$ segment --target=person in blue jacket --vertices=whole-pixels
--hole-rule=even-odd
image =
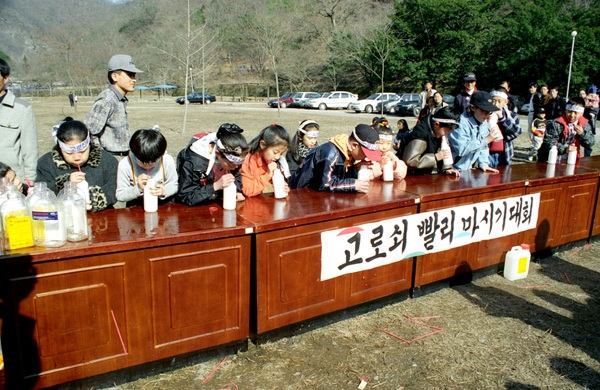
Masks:
[[[454,169],[459,171],[468,170],[476,167],[488,173],[497,173],[499,171],[489,166],[489,152],[488,145],[496,139],[502,138],[502,134],[497,127],[490,132],[487,121],[491,113],[500,110],[492,102],[492,97],[487,91],[477,91],[472,96],[470,100],[470,104],[466,111],[461,114],[459,126],[457,130],[453,131],[448,134],[448,139],[451,149],[454,162]]]

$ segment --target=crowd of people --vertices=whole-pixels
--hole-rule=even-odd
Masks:
[[[137,74],[141,73],[130,56],[120,54],[112,57],[108,63],[108,88],[100,93],[83,122],[67,117],[54,129],[55,147],[38,159],[37,133],[32,107],[5,88],[10,72],[8,64],[0,59],[0,124],[2,129],[0,174],[25,192],[30,181],[45,182],[48,188],[57,193],[69,182],[87,182],[89,194],[88,210],[99,211],[108,208],[141,205],[145,188],[163,203],[173,201],[192,206],[218,201],[223,195],[223,189],[235,184],[237,201],[264,193],[273,192],[273,176],[279,170],[285,179],[284,190],[307,187],[319,191],[367,193],[372,180],[402,180],[408,175],[437,173],[458,176],[465,170],[478,169],[491,174],[499,173],[498,166],[510,165],[514,156],[513,141],[525,130],[531,142],[529,160],[546,161],[550,149],[554,146],[562,159],[571,151],[588,156],[595,142],[595,128],[598,105],[597,88],[593,86],[567,101],[558,95],[558,88],[530,84],[532,109],[525,129],[514,109],[516,101],[506,80],[489,92],[477,89],[477,78],[473,72],[462,76],[462,89],[456,96],[454,105],[447,105],[428,80],[421,95],[422,111],[413,130],[404,119],[399,119],[394,130],[385,117],[374,117],[371,124],[359,124],[346,134],[340,134],[322,143],[318,142],[320,125],[312,118],[302,121],[291,137],[286,129],[275,123],[265,127],[256,137],[248,142],[239,126],[233,123],[223,123],[216,131],[196,133],[174,159],[167,152],[167,141],[158,128],[140,129],[131,134],[127,114],[127,94],[134,90]],[[365,169],[367,176],[358,174]]]

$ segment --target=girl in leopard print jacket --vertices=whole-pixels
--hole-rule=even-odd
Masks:
[[[115,157],[90,141],[89,131],[83,122],[73,120],[64,122],[59,127],[57,133],[57,143],[52,150],[39,158],[37,166],[37,182],[47,182],[47,187],[57,194],[61,191],[67,181],[80,182],[84,180],[88,182],[90,201],[87,206],[88,210],[95,212],[110,208],[116,201],[116,192],[118,161]]]

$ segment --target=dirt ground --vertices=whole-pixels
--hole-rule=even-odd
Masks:
[[[472,282],[453,286],[443,283],[423,287],[412,299],[403,294],[298,324],[262,337],[256,342],[243,342],[95,378],[61,386],[57,389],[357,389],[363,377],[368,389],[600,389],[600,349],[598,323],[600,288],[600,243],[578,242],[544,258],[536,258],[526,279],[510,282],[493,269],[477,274]],[[262,128],[274,122],[281,124],[292,133],[301,119],[314,119],[321,124],[320,142],[337,133],[348,133],[357,123],[369,123],[374,114],[358,114],[347,111],[321,111],[296,109],[270,110],[265,103],[237,103],[220,101],[209,106],[189,106],[187,133],[181,133],[184,109],[169,98],[162,102],[140,100],[133,96],[128,109],[132,130],[159,124],[169,143],[168,152],[174,156],[186,144],[192,134],[201,131],[215,131],[222,122],[234,122],[244,128],[248,141]],[[50,128],[65,116],[74,114],[66,97],[58,99],[30,99],[36,114],[41,154],[51,148]],[[525,134],[516,141],[516,163],[522,162],[529,143]],[[83,119],[91,104],[91,99],[80,98],[75,119]],[[392,335],[409,340],[418,339],[409,344]],[[407,118],[411,127],[415,118]],[[387,117],[393,124],[397,117]]]

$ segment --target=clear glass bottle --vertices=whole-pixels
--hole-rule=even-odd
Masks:
[[[40,197],[42,192],[47,189],[47,183],[43,182],[35,182],[30,188],[29,186],[27,197],[26,197],[29,208],[31,209],[34,202],[35,203]]]
[[[2,217],[2,228],[4,236],[4,244],[6,250],[12,250],[34,246],[32,227],[32,222],[31,213],[24,195],[13,184],[8,187],[7,199],[0,207],[0,214]]]
[[[0,205],[6,201],[10,183],[10,181],[5,177],[1,178],[0,179]]]
[[[38,195],[31,204],[31,211],[33,227],[33,236],[35,245],[45,247],[58,247],[64,245],[67,241],[64,216],[64,209],[61,202],[58,200],[53,192],[46,188],[44,189],[36,189],[34,196]]]
[[[85,201],[78,191],[77,183],[73,182],[67,182],[62,190],[59,194],[58,198],[62,203],[64,210],[64,217],[67,236],[67,240],[71,242],[75,242],[89,239],[88,238],[88,229],[86,205]]]

